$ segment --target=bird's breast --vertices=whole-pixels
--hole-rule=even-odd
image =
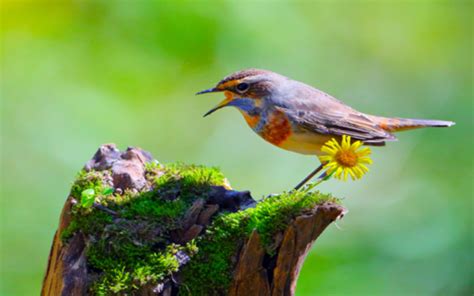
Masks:
[[[296,124],[291,122],[287,116],[281,111],[276,110],[272,111],[264,111],[257,114],[242,113],[248,125],[260,136],[266,141],[283,149],[303,154],[319,155],[321,152],[321,147],[330,137],[326,135],[322,135],[298,128]]]
[[[260,116],[259,121],[252,127],[262,138],[271,143],[277,146],[279,146],[292,135],[292,127],[290,122],[287,116],[282,112],[278,110],[273,111],[264,112]]]

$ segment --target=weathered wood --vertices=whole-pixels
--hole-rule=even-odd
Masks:
[[[70,212],[72,205],[72,199],[68,198],[63,208],[58,229],[55,234],[48,261],[47,270],[43,281],[43,285],[41,295],[83,295],[87,294],[88,278],[86,274],[86,260],[84,252],[85,248],[85,243],[82,235],[78,235],[74,236],[70,243],[66,245],[62,242],[60,235],[70,222],[71,219]]]
[[[293,258],[295,252],[296,236],[296,232],[292,223],[285,232],[284,238],[277,257],[277,264],[274,270],[274,277],[273,282],[272,295],[287,295],[290,293],[290,289],[289,272],[292,266]]]
[[[238,247],[234,256],[236,263],[234,267],[233,279],[227,294],[232,296],[243,295],[252,295],[271,296],[282,295],[287,296],[295,294],[297,279],[305,258],[313,243],[329,224],[343,215],[345,210],[339,205],[327,202],[316,206],[291,220],[286,228],[275,235],[271,248],[274,252],[274,256],[269,256],[263,245],[261,235],[255,229],[242,245]],[[89,286],[94,279],[87,267],[86,248],[89,242],[82,233],[76,233],[67,244],[62,242],[61,235],[71,221],[71,209],[76,201],[69,196],[64,206],[60,218],[59,226],[54,236],[42,289],[41,295],[87,295]],[[214,187],[206,200],[197,198],[181,220],[181,228],[171,232],[171,242],[183,244],[203,234],[212,221],[212,217],[223,211],[239,211],[256,205],[248,192],[237,192],[224,187]],[[139,149],[131,148],[122,153],[116,149],[114,145],[103,145],[91,161],[87,162],[86,169],[111,169],[110,182],[116,190],[122,190],[138,188],[148,188],[144,168],[145,163],[152,159],[149,154]],[[158,285],[146,285],[137,290],[136,295],[176,295],[180,287],[180,275],[176,274]],[[117,221],[121,220],[117,213],[107,213],[113,216]],[[190,257],[182,259],[184,265]]]
[[[288,227],[284,233],[283,239],[277,253],[276,266],[264,267],[262,264],[265,253],[261,245],[258,233],[254,231],[248,242],[241,251],[239,262],[237,265],[230,295],[270,295],[274,296],[279,295],[295,295],[297,279],[305,258],[316,238],[328,225],[342,215],[344,211],[342,207],[330,203],[326,203],[318,206],[309,214],[304,215],[297,217]],[[271,282],[268,276],[271,272],[273,275]]]
[[[265,254],[265,251],[261,242],[260,235],[254,230],[245,246],[242,248],[241,253],[234,275],[234,283],[230,290],[229,295],[233,296],[240,295],[270,295],[270,287],[268,281],[267,271],[262,265]]]

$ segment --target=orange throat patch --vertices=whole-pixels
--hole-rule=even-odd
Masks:
[[[256,128],[257,125],[260,120],[260,115],[258,115],[252,116],[247,113],[243,111],[241,111],[242,115],[243,115],[245,120],[249,126],[250,127],[253,129]]]
[[[274,111],[268,115],[268,120],[260,133],[261,136],[267,141],[277,146],[281,145],[284,141],[290,137],[292,133],[291,125],[287,117],[283,112],[279,111]]]

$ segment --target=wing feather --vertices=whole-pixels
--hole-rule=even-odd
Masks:
[[[319,90],[300,82],[294,81],[286,81],[286,86],[285,91],[272,97],[271,100],[272,106],[282,111],[294,122],[301,128],[309,131],[327,135],[332,135],[337,136],[348,135],[367,144],[374,145],[384,145],[386,141],[392,141],[397,140],[395,136],[382,128],[369,116],[350,107],[333,97]]]
[[[367,116],[354,110],[349,107],[345,110],[338,110],[321,112],[320,110],[300,110],[292,108],[287,108],[280,106],[276,108],[282,111],[294,122],[304,129],[322,134],[339,136],[348,135],[354,139],[362,141],[367,144],[372,145],[384,145],[386,141],[392,141],[397,140],[395,136],[386,131],[381,128]]]

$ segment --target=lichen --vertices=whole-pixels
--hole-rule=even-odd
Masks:
[[[274,256],[273,241],[276,233],[285,229],[290,221],[298,215],[313,208],[317,205],[327,201],[338,202],[332,196],[322,194],[318,192],[308,193],[297,191],[295,192],[288,192],[265,199],[257,204],[255,208],[251,208],[234,213],[225,213],[216,218],[204,235],[197,240],[197,247],[200,251],[183,270],[183,287],[178,291],[183,295],[222,295],[226,293],[232,280],[232,271],[235,264],[233,256],[255,228],[260,235],[264,246],[270,256]]]

